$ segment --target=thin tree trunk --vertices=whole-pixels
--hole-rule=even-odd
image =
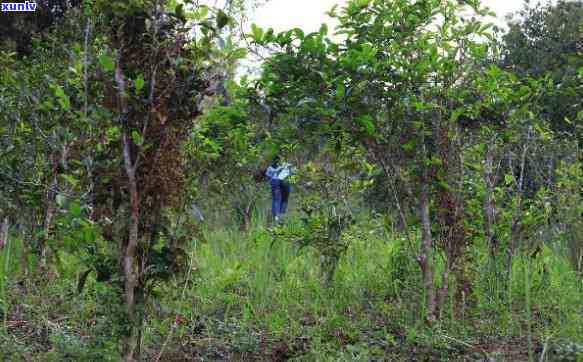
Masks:
[[[30,244],[37,234],[38,228],[39,227],[37,219],[39,214],[34,210],[30,210],[30,219],[27,225],[25,225],[22,237],[21,263],[25,277],[27,277],[30,271],[28,253],[31,252]]]
[[[436,318],[435,314],[436,308],[436,297],[434,281],[434,271],[432,263],[432,257],[431,252],[432,244],[431,225],[429,205],[428,187],[425,179],[423,181],[419,198],[419,204],[421,220],[422,241],[420,253],[417,259],[421,269],[423,278],[423,284],[426,296],[426,318],[429,323],[434,322]]]
[[[130,323],[130,331],[126,337],[124,343],[123,359],[127,362],[136,361],[140,356],[139,346],[141,331],[141,319],[136,309],[136,292],[139,280],[137,260],[137,248],[139,237],[140,203],[136,175],[136,164],[132,162],[131,151],[131,143],[128,133],[127,121],[128,109],[125,97],[125,79],[121,67],[121,62],[119,59],[117,63],[115,77],[118,87],[120,106],[122,116],[123,127],[122,137],[124,166],[128,182],[128,187],[130,199],[130,215],[128,229],[128,239],[125,248],[122,247],[123,255],[124,294],[129,323]]]
[[[486,194],[484,200],[485,230],[486,238],[490,251],[492,257],[494,257],[497,245],[494,236],[493,227],[495,223],[495,202],[493,193],[495,181],[494,176],[494,167],[493,156],[494,152],[493,147],[493,143],[486,145],[485,163],[484,172],[484,178],[486,186]]]
[[[0,228],[0,249],[4,248],[8,243],[9,231],[9,226],[10,226],[8,217],[4,217],[2,224]]]
[[[509,275],[510,271],[510,263],[512,258],[515,254],[516,250],[519,246],[519,242],[521,239],[521,226],[520,219],[522,214],[523,200],[524,195],[523,189],[526,167],[526,158],[529,147],[529,143],[530,137],[528,137],[526,143],[523,147],[520,164],[520,174],[517,184],[517,201],[512,220],[510,246],[507,255],[506,273]]]
[[[496,215],[496,208],[494,196],[494,187],[496,182],[494,170],[494,139],[492,138],[490,142],[486,144],[486,150],[484,162],[484,181],[486,186],[483,206],[484,214],[484,225],[486,240],[489,249],[490,259],[489,265],[490,267],[489,277],[493,278],[493,284],[491,284],[491,291],[493,295],[497,295],[499,292],[499,276],[497,255],[499,251],[497,239],[494,230]]]
[[[39,260],[39,266],[42,270],[46,268],[47,250],[47,244],[50,238],[50,230],[52,226],[52,220],[54,215],[56,190],[57,184],[57,177],[55,172],[47,189],[46,193],[45,206],[45,210],[43,224],[43,231],[42,236],[39,240],[38,246]]]
[[[437,308],[439,312],[439,318],[442,319],[443,317],[445,302],[449,293],[449,277],[451,269],[448,262],[446,268],[441,275],[441,286],[438,293],[437,300]]]
[[[125,284],[125,299],[131,330],[126,346],[126,353],[124,357],[124,361],[134,361],[139,356],[139,352],[138,348],[141,322],[136,312],[136,290],[138,286],[138,281],[136,257],[137,247],[139,235],[139,216],[140,210],[139,197],[135,175],[135,170],[129,161],[129,141],[127,135],[124,135],[124,157],[130,197],[130,213],[128,241],[123,258],[123,264]]]

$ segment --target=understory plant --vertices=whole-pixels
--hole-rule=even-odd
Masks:
[[[324,288],[329,288],[332,284],[337,267],[341,257],[345,254],[353,237],[357,237],[357,232],[353,227],[356,221],[354,213],[360,206],[351,195],[363,192],[370,184],[369,180],[373,167],[367,163],[359,162],[360,157],[352,157],[361,154],[361,150],[345,143],[345,139],[341,138],[324,146],[321,159],[313,162],[308,162],[300,171],[298,177],[300,183],[309,193],[301,202],[299,222],[288,226],[275,228],[275,236],[294,243],[301,249],[309,247],[316,251],[320,261],[320,273],[321,283]]]

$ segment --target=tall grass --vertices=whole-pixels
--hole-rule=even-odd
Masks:
[[[2,309],[3,325],[5,331],[7,330],[8,318],[10,307],[9,297],[7,291],[8,285],[12,282],[11,277],[15,275],[19,268],[16,261],[21,259],[18,256],[22,249],[22,242],[18,239],[13,239],[9,237],[7,242],[3,249],[0,250],[0,304]]]
[[[583,285],[574,275],[567,258],[547,247],[538,259],[532,261],[516,256],[512,261],[512,268],[507,285],[511,299],[506,300],[490,295],[492,280],[480,269],[488,256],[487,246],[475,246],[475,281],[474,295],[464,297],[468,315],[461,319],[454,319],[454,297],[450,296],[446,311],[450,322],[442,324],[442,332],[435,333],[425,328],[422,316],[423,298],[418,267],[408,245],[401,235],[378,229],[370,229],[363,233],[366,237],[353,240],[347,252],[340,261],[333,285],[329,290],[320,287],[318,255],[308,248],[300,250],[295,245],[273,238],[263,217],[257,217],[252,228],[244,234],[236,228],[211,228],[206,231],[208,242],[192,244],[195,268],[194,285],[188,292],[189,303],[183,306],[189,312],[192,324],[202,316],[230,323],[235,320],[250,330],[262,330],[272,337],[289,340],[309,336],[314,344],[323,343],[322,348],[329,343],[359,343],[374,330],[376,334],[381,325],[388,334],[405,334],[412,342],[423,337],[435,342],[441,333],[525,337],[530,358],[534,359],[535,344],[550,335],[560,335],[570,338],[583,335],[583,322],[581,315]],[[442,265],[437,262],[438,272]]]
[[[455,313],[458,301],[453,288],[441,321],[431,327],[426,325],[423,316],[423,291],[419,268],[414,259],[416,245],[410,245],[402,235],[382,227],[368,216],[358,219],[361,231],[352,239],[348,250],[341,258],[331,288],[323,288],[320,281],[319,254],[310,248],[299,249],[297,245],[275,238],[267,225],[267,213],[256,213],[251,229],[244,232],[236,225],[206,225],[204,232],[207,240],[193,239],[188,251],[191,256],[188,278],[157,286],[158,310],[148,322],[146,343],[161,360],[185,343],[244,353],[253,353],[284,342],[305,360],[343,360],[400,359],[404,355],[386,356],[392,349],[400,353],[425,346],[429,351],[450,348],[451,344],[471,349],[484,337],[492,337],[503,343],[505,338],[524,338],[523,351],[532,358],[543,340],[550,350],[549,335],[554,342],[563,338],[582,342],[583,331],[582,306],[583,284],[560,249],[545,247],[536,259],[515,255],[504,287],[509,293],[492,293],[491,274],[487,273],[489,253],[487,245],[475,245],[472,250],[472,263],[466,272],[474,276],[472,293],[462,298],[464,314]],[[46,299],[60,301],[64,291],[74,285],[74,261],[63,259],[64,264],[71,266],[54,285],[40,285],[24,292],[43,294],[42,298],[32,297],[27,300],[27,313],[50,320],[49,310],[58,309],[60,315],[67,316],[66,322],[101,334],[98,342],[115,347],[116,341],[108,341],[108,315],[97,317],[105,294],[105,283],[89,282],[83,295],[69,294],[64,305],[34,305]],[[13,240],[0,254],[0,294],[5,334],[11,295],[19,292],[10,285],[19,272],[21,241]],[[76,338],[78,349],[87,348],[83,337]],[[436,276],[442,271],[443,263],[436,261]],[[62,341],[75,337],[72,332],[63,333]],[[291,214],[287,220],[296,226],[297,216]],[[96,326],[88,327],[86,320],[96,318]],[[431,356],[431,360],[448,359],[442,356]],[[95,342],[95,351],[104,348]]]

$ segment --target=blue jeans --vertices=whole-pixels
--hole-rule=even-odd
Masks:
[[[271,179],[272,197],[272,213],[273,217],[286,213],[290,191],[291,191],[291,187],[289,183],[285,181],[276,179]]]

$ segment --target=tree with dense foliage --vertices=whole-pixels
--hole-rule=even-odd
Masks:
[[[502,61],[503,66],[520,76],[542,77],[548,74],[553,85],[543,99],[543,109],[541,115],[551,120],[554,130],[581,139],[582,132],[581,128],[582,116],[578,107],[582,98],[579,75],[579,70],[583,65],[583,5],[580,1],[560,0],[556,4],[526,3],[523,9],[517,13],[509,24],[509,31],[503,36],[504,46],[504,55]]]
[[[521,117],[516,114],[503,114],[498,109],[511,100],[513,87],[504,88],[509,94],[492,95],[493,88],[480,90],[478,82],[495,82],[503,73],[484,63],[493,49],[478,39],[490,37],[487,26],[475,20],[463,21],[457,14],[461,8],[454,2],[431,1],[420,3],[411,2],[357,1],[350,3],[337,17],[340,23],[337,33],[345,38],[338,43],[326,38],[327,29],[323,27],[320,32],[305,35],[298,29],[274,35],[272,31],[254,31],[255,42],[281,48],[266,65],[264,76],[260,81],[265,90],[267,100],[275,100],[273,107],[287,113],[298,113],[304,108],[319,112],[314,126],[318,133],[334,138],[338,131],[345,130],[366,150],[368,155],[393,183],[387,192],[396,193],[396,184],[404,184],[409,193],[417,195],[419,223],[422,233],[422,241],[417,260],[424,276],[428,320],[433,321],[441,309],[449,292],[450,274],[456,273],[458,288],[470,288],[464,274],[466,252],[474,237],[465,224],[465,171],[463,148],[468,139],[460,120],[462,116],[473,124],[496,122],[495,119],[479,119],[486,110],[499,117]],[[446,270],[442,273],[439,293],[435,288],[434,245],[446,255]],[[400,201],[401,196],[395,194],[396,205],[403,225],[409,225]],[[474,4],[473,10],[479,15],[486,15],[487,11]],[[297,130],[303,137],[306,127]],[[521,94],[522,100],[528,98],[530,94]]]

